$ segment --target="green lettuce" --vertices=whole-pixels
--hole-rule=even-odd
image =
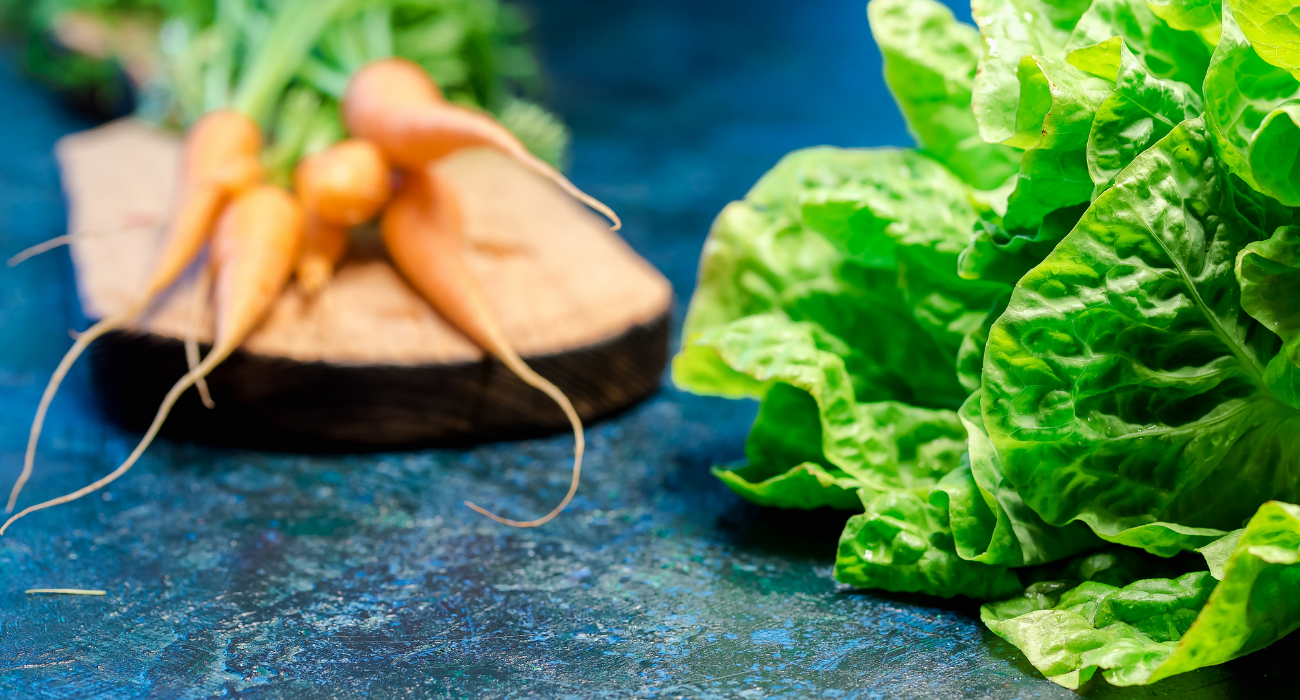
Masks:
[[[792,321],[782,314],[772,313],[747,317],[695,337],[674,361],[674,377],[681,385],[703,394],[712,390],[689,371],[701,363],[723,367],[737,378],[726,386],[747,383],[752,396],[764,399],[763,411],[778,414],[788,411],[799,417],[789,422],[797,429],[773,436],[764,423],[750,438],[751,467],[780,472],[812,460],[840,470],[858,481],[884,489],[928,485],[956,466],[964,449],[965,432],[953,411],[926,409],[896,402],[858,402],[842,356],[828,348],[823,331],[813,323]],[[804,396],[790,396],[797,389]]]
[[[1021,59],[1017,72],[1021,88],[1016,117],[1016,131],[1006,142],[1030,150],[1024,155],[1014,191],[1009,198],[1002,224],[1009,230],[1037,228],[1051,212],[1089,201],[1094,187],[1087,165],[1086,148],[1094,114],[1114,90],[1114,81],[1089,75],[1061,60],[1028,55]]]
[[[1284,348],[1271,359],[1265,369],[1265,379],[1276,396],[1290,406],[1300,408],[1300,302],[1300,232],[1300,228],[1285,226],[1278,228],[1269,239],[1248,244],[1238,255],[1235,272],[1241,287],[1243,309],[1282,340]]]
[[[1300,80],[1300,28],[1296,22],[1299,5],[1291,0],[1228,0],[1228,5],[1242,32],[1254,47],[1260,57],[1270,64],[1288,71]]]
[[[990,629],[1015,644],[1047,678],[1073,688],[1099,674],[1115,685],[1145,684],[1257,650],[1291,631],[1300,619],[1300,507],[1286,504],[1300,499],[1300,219],[1300,82],[1259,54],[1228,8],[1209,0],[977,0],[979,39],[931,0],[873,0],[868,10],[889,85],[919,146],[916,151],[811,149],[790,154],[718,217],[707,241],[673,378],[687,391],[761,401],[742,464],[714,468],[718,478],[743,497],[767,507],[854,509],[839,540],[834,576],[852,586],[989,600],[981,615]]]
[[[885,78],[920,148],[934,157],[969,184],[980,189],[994,189],[1017,171],[1019,153],[1013,149],[984,142],[980,137],[970,105],[979,51],[979,36],[973,28],[956,21],[948,8],[937,2],[914,2],[910,0],[878,0],[867,6],[871,31],[883,55]]]
[[[961,250],[962,240],[948,240],[957,230],[937,236],[925,234],[926,228],[894,220],[915,214],[942,224],[948,206],[965,207],[965,217],[973,219],[964,184],[928,157],[908,151],[817,148],[792,153],[760,180],[742,202],[731,203],[718,217],[702,252],[698,282],[684,325],[684,347],[689,348],[700,333],[749,316],[777,311],[793,320],[816,324],[824,342],[837,341],[856,397],[863,402],[893,400],[929,407],[958,408],[967,393],[952,371],[960,339],[946,329],[955,320],[947,307],[921,288],[912,296],[899,286],[898,248]],[[714,371],[709,363],[678,362],[674,374],[685,388],[729,396],[753,396],[752,391],[729,388],[728,381],[694,377]],[[857,206],[852,210],[853,230],[846,221],[830,221],[831,213],[844,208],[845,199],[870,197],[875,207]],[[813,227],[827,228],[839,226],[838,247]],[[875,343],[880,328],[888,328],[899,343]],[[843,249],[847,245],[859,254],[851,257]],[[923,263],[915,271],[925,279]],[[925,254],[910,257],[924,263]]]
[[[974,236],[958,258],[958,274],[964,279],[983,280],[1012,285],[1047,256],[1073,227],[1087,207],[1087,201],[1048,212],[1035,226],[1009,230],[998,217],[988,217],[977,222]],[[1079,161],[1072,157],[1070,161],[1072,170],[1078,170]],[[1072,176],[1076,180],[1083,172],[1077,172]]]
[[[1282,402],[1264,380],[1264,368],[1277,350],[1277,339],[1243,311],[1234,269],[1238,253],[1262,232],[1237,206],[1237,186],[1216,158],[1200,119],[1183,123],[1129,166],[1050,256],[1018,283],[1007,310],[992,328],[985,358],[982,411],[988,432],[1018,493],[1050,524],[1084,521],[1102,538],[1164,554],[1202,545],[1243,521],[1260,501],[1272,498],[1299,500],[1300,480],[1289,477],[1289,467],[1300,459],[1300,412]]]
[[[975,392],[958,412],[968,435],[968,454],[964,469],[947,474],[929,498],[937,504],[947,503],[957,551],[963,559],[1012,566],[1043,564],[1100,545],[1101,541],[1082,523],[1072,523],[1060,528],[1050,525],[1025,503],[1006,476],[999,457],[990,440],[980,412],[981,392]]]
[[[966,339],[980,328],[996,300],[1007,293],[1007,284],[996,281],[966,280],[954,274],[959,254],[968,246],[979,206],[973,194],[936,162],[913,153],[895,152],[889,156],[877,155],[878,159],[898,162],[898,167],[856,173],[852,176],[820,181],[801,195],[800,215],[806,227],[836,245],[852,265],[888,274],[890,285],[897,288],[913,323],[932,337],[945,358],[944,379],[957,379],[952,371]],[[965,387],[940,406],[956,408],[966,396]]]
[[[1219,43],[1221,31],[1221,0],[1147,0],[1148,6],[1153,13],[1175,29],[1195,32],[1211,49]]]
[[[957,254],[966,246],[979,205],[965,184],[933,159],[911,151],[820,149],[792,153],[759,182],[743,201],[728,206],[715,223],[702,256],[699,284],[686,319],[683,347],[673,364],[674,381],[696,393],[761,399],[760,411],[746,446],[746,464],[714,472],[738,494],[763,505],[798,508],[831,507],[864,510],[864,503],[924,501],[912,522],[892,516],[898,527],[940,547],[928,556],[898,549],[900,560],[917,555],[915,567],[879,569],[880,558],[863,561],[866,551],[881,552],[915,541],[894,531],[889,542],[874,541],[884,526],[859,527],[871,513],[852,520],[836,570],[842,581],[871,586],[872,575],[886,575],[890,589],[984,596],[1014,592],[1020,586],[1013,573],[990,579],[985,564],[965,561],[954,553],[944,508],[929,504],[930,493],[946,475],[961,467],[967,433],[955,411],[968,395],[957,376],[958,355],[989,322],[988,315],[1010,287],[963,280],[954,273]],[[908,338],[900,351],[876,340],[886,327],[891,338]]]
[[[1099,670],[1110,684],[1123,686],[1148,684],[1182,672],[1217,664],[1262,649],[1300,626],[1300,506],[1270,501],[1263,505],[1244,528],[1203,549],[1210,570],[1186,573],[1175,578],[1143,578],[1121,586],[1081,577],[1082,581],[1046,581],[1032,584],[1018,597],[983,606],[981,616],[989,628],[1018,647],[1042,674],[1065,687],[1077,688]]]
[[[1300,173],[1295,170],[1295,156],[1300,150],[1300,130],[1295,127],[1296,101],[1300,99],[1300,83],[1292,74],[1265,61],[1246,38],[1231,11],[1225,8],[1223,15],[1222,37],[1216,49],[1204,82],[1205,118],[1220,157],[1227,166],[1252,187],[1290,206],[1300,205]]]
[[[1017,110],[1021,89],[1016,73],[1023,57],[1029,55],[1062,58],[1073,27],[1090,5],[1089,0],[973,0],[971,10],[980,32],[981,54],[972,94],[972,108],[982,138],[988,143],[1001,143],[1017,134]]]
[[[1168,134],[1178,124],[1202,113],[1202,102],[1198,94],[1186,83],[1160,79],[1150,73],[1125,45],[1121,45],[1115,90],[1098,109],[1092,123],[1087,146],[1087,165],[1094,187],[1093,199],[1111,186],[1118,174],[1138,156]]]
[[[1017,574],[1007,568],[964,559],[957,554],[948,521],[946,508],[929,501],[926,490],[914,489],[879,490],[864,488],[860,491],[865,512],[850,519],[840,538],[835,574],[839,581],[860,587],[945,596],[963,595],[983,599],[1005,597],[1022,588]]]
[[[1121,38],[1147,72],[1159,79],[1199,86],[1206,72],[1210,59],[1210,50],[1197,34],[1172,26],[1156,14],[1145,0],[1094,0],[1075,26],[1066,48],[1068,61],[1080,66],[1097,62],[1101,54],[1107,57],[1099,61],[1109,67],[1103,72],[1096,73],[1113,81],[1118,63],[1113,47],[1107,40]]]
[[[1210,60],[1210,51],[1197,35],[1171,27],[1139,0],[1096,0],[1089,4],[1064,3],[1050,16],[1029,8],[1019,19],[1003,14],[1011,5],[973,6],[988,45],[980,67],[983,84],[998,86],[995,99],[976,93],[976,113],[989,127],[983,135],[1026,150],[1005,211],[984,218],[958,266],[961,277],[1013,283],[1045,257],[1073,227],[1089,201],[1100,194],[1126,164],[1184,119],[1200,114],[1199,88]],[[1031,18],[1056,17],[1051,27]],[[1009,33],[1028,41],[1010,40],[1002,34]],[[1069,28],[1063,42],[1059,30]]]
[[[733,489],[760,504],[797,508],[832,507],[862,509],[856,490],[867,483],[880,489],[927,488],[958,464],[965,449],[965,432],[954,412],[966,395],[954,367],[962,330],[960,307],[955,311],[929,283],[932,269],[962,249],[961,227],[940,227],[953,215],[975,218],[964,184],[927,156],[896,150],[846,150],[823,148],[793,153],[762,179],[742,202],[732,203],[717,219],[702,256],[699,283],[685,322],[683,350],[672,363],[675,382],[696,393],[761,399],[762,405],[747,446],[747,464],[714,472]],[[899,348],[872,341],[883,327],[907,342]],[[900,286],[900,258],[910,263],[909,277],[921,286]],[[816,228],[838,232],[834,243]],[[982,314],[967,325],[978,326],[986,322]]]

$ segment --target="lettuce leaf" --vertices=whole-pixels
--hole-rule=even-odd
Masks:
[[[929,377],[952,383],[954,391],[900,393],[887,397],[918,405],[957,408],[967,395],[954,371],[963,341],[980,327],[994,301],[1007,293],[1005,284],[963,280],[954,273],[959,252],[967,246],[977,214],[971,190],[936,161],[912,151],[821,151],[816,160],[805,160],[799,179],[786,193],[796,203],[800,225],[834,244],[846,258],[839,274],[847,280],[863,278],[879,281],[901,297],[901,306],[911,318],[903,323],[907,331],[920,330],[930,336],[945,360],[928,368]],[[852,330],[836,331],[852,347],[872,347],[885,352],[872,329],[890,326],[861,324],[856,317],[879,312],[873,309],[840,310],[841,327],[853,320]],[[899,371],[922,374],[927,369],[914,369],[915,357],[897,358]],[[856,366],[849,370],[873,383]],[[752,193],[748,201],[759,203]]]
[[[1174,579],[1146,579],[1120,587],[1089,581],[1060,592],[1055,582],[1034,584],[1020,598],[982,607],[982,617],[989,628],[1021,649],[1037,669],[1054,682],[1074,690],[1092,677],[1098,667],[1105,669],[1105,678],[1114,685],[1136,685],[1146,683],[1161,664],[1168,659],[1210,596],[1217,582],[1208,572],[1193,572]]]
[[[819,346],[816,327],[773,313],[747,317],[702,334],[684,348],[674,362],[674,371],[701,362],[714,362],[743,377],[764,401],[747,445],[748,464],[738,469],[713,471],[735,492],[761,505],[808,509],[826,506],[867,512],[850,520],[841,539],[835,577],[849,585],[949,596],[963,594],[987,599],[1008,595],[1021,588],[1017,577],[1006,569],[963,559],[955,552],[945,507],[926,500],[934,485],[958,468],[966,448],[964,430],[956,414],[893,402],[857,403],[852,397],[841,357]]]
[[[697,287],[688,311],[683,332],[686,347],[696,335],[745,317],[775,311],[819,327],[826,342],[837,342],[858,399],[865,401],[896,400],[923,406],[957,407],[967,394],[950,370],[953,360],[918,322],[897,282],[898,273],[891,249],[869,264],[851,261],[831,243],[804,224],[801,202],[808,194],[866,173],[869,178],[904,171],[913,163],[934,164],[922,155],[891,150],[847,150],[819,148],[791,153],[759,181],[743,201],[728,205],[715,222],[702,252]],[[683,389],[733,397],[757,396],[750,383],[703,360],[674,367],[675,377]],[[875,342],[880,328],[889,328],[893,343]],[[950,174],[945,182],[965,187]]]
[[[1092,123],[1087,146],[1087,164],[1094,187],[1094,199],[1111,186],[1119,173],[1141,153],[1167,135],[1177,124],[1201,114],[1203,105],[1199,96],[1188,84],[1158,78],[1150,73],[1125,45],[1121,45],[1119,65],[1115,90],[1098,109]]]
[[[1006,210],[1000,217],[985,217],[958,265],[962,278],[1014,283],[1047,255],[1074,225],[1088,202],[1102,192],[1129,161],[1184,119],[1200,114],[1200,99],[1194,86],[1200,86],[1211,55],[1197,35],[1171,28],[1140,0],[1098,0],[1086,5],[1075,19],[1065,40],[1008,42],[1001,35],[1006,26],[981,24],[987,43],[1001,55],[981,62],[981,70],[1005,73],[984,79],[990,84],[997,83],[1005,112],[996,118],[1007,128],[997,132],[1003,142],[1026,149]],[[998,22],[1026,22],[1025,18],[995,15]],[[1017,36],[1031,36],[1027,25],[1016,28]],[[1022,53],[1037,45],[1042,53]],[[976,113],[990,120],[987,109]]]
[[[958,273],[963,279],[982,280],[1012,285],[1046,257],[1074,226],[1088,206],[1086,201],[1074,205],[1060,208],[1046,214],[1036,226],[1009,230],[997,218],[986,218],[977,223],[974,236],[966,249],[959,256]]]
[[[1157,79],[1174,81],[1197,86],[1202,82],[1210,60],[1210,50],[1198,35],[1172,26],[1155,14],[1145,0],[1094,0],[1076,24],[1066,47],[1068,61],[1076,66],[1087,60],[1096,61],[1100,52],[1109,55],[1103,62],[1112,68],[1098,74],[1114,82],[1118,61],[1112,44],[1106,43],[1114,37],[1121,38],[1147,72]]]
[[[970,105],[979,48],[978,33],[971,27],[957,22],[947,7],[933,0],[872,0],[867,7],[871,31],[882,53],[886,81],[921,149],[933,156],[964,181],[979,189],[991,189],[1000,185],[1018,169],[1019,153],[1013,149],[986,143],[980,137]]]
[[[826,507],[843,510],[857,511],[862,507],[857,493],[862,484],[840,470],[828,469],[813,463],[803,463],[786,471],[766,477],[751,466],[729,469],[714,467],[712,473],[736,493],[759,506],[788,509],[811,510]]]
[[[1086,147],[1095,112],[1110,95],[1115,82],[1086,74],[1061,60],[1029,55],[1022,58],[1017,72],[1020,88],[1016,119],[1016,131],[1006,142],[1030,150],[1023,156],[1014,191],[1010,196],[1002,224],[1009,231],[1039,229],[1051,212],[1088,202],[1092,195],[1093,183],[1088,170]]]
[[[942,504],[946,499],[957,551],[961,557],[974,561],[1011,566],[1043,564],[1103,544],[1083,523],[1072,523],[1062,527],[1051,526],[1027,505],[1005,476],[999,456],[992,446],[980,413],[980,392],[975,392],[958,412],[968,435],[969,454],[964,469],[949,473],[936,488],[929,500]]]
[[[1019,282],[1006,312],[992,327],[984,364],[982,413],[988,433],[1018,494],[1050,525],[1084,521],[1102,538],[1165,555],[1206,544],[1242,522],[1263,500],[1300,497],[1300,475],[1293,469],[1300,459],[1300,412],[1280,401],[1264,381],[1264,368],[1278,349],[1277,339],[1242,311],[1234,269],[1238,253],[1263,233],[1247,214],[1265,209],[1238,206],[1238,186],[1219,164],[1200,119],[1186,121],[1132,163],[1048,258]]]
[[[1283,340],[1283,349],[1270,361],[1265,370],[1265,378],[1274,393],[1290,406],[1300,408],[1300,227],[1284,226],[1277,229],[1270,239],[1248,244],[1238,256],[1235,271],[1242,290],[1242,306],[1244,310]]]
[[[1267,115],[1252,137],[1249,155],[1249,168],[1260,189],[1289,206],[1300,206],[1300,173],[1296,166],[1300,151],[1300,99],[1292,99],[1281,103]]]
[[[1300,507],[1275,501],[1263,504],[1245,528],[1206,548],[1206,558],[1213,571],[1191,572],[1175,578],[1137,580],[1121,587],[1087,579],[1077,585],[1066,582],[1042,582],[1031,585],[1019,597],[983,606],[980,616],[992,630],[1022,650],[1037,669],[1054,682],[1077,689],[1100,669],[1108,683],[1121,686],[1151,684],[1165,677],[1224,662],[1262,648],[1300,627]]]
[[[1031,55],[1061,59],[1075,24],[1090,5],[1091,0],[972,0],[972,14],[980,31],[982,47],[972,94],[972,107],[982,139],[990,143],[1001,143],[1017,134],[1017,110],[1021,89],[1017,74],[1022,58]]]
[[[1283,69],[1300,79],[1300,27],[1295,23],[1300,5],[1290,0],[1228,0],[1228,5],[1241,31],[1264,61]]]
[[[837,580],[854,586],[904,592],[917,592],[948,597],[964,595],[980,599],[993,599],[1010,595],[1021,588],[1018,576],[1007,568],[963,559],[956,552],[945,506],[930,503],[927,489],[876,490],[868,487],[860,491],[865,512],[850,519],[841,535],[835,570]]]
[[[798,404],[786,390],[801,390],[812,401],[804,407],[816,407],[814,427],[807,411],[796,411],[805,417],[793,420],[799,431],[789,436],[771,436],[763,425],[747,450],[752,465],[783,465],[788,469],[810,460],[841,470],[854,479],[879,489],[924,487],[935,483],[943,474],[955,468],[965,447],[965,432],[955,412],[920,408],[896,402],[859,403],[854,397],[852,383],[841,356],[826,348],[816,325],[793,321],[778,312],[747,317],[689,340],[674,361],[674,378],[681,382],[684,370],[697,363],[717,363],[751,383],[756,395],[763,397],[769,413]],[[709,394],[709,386],[691,385],[692,391]],[[770,474],[781,467],[768,466],[765,470]]]
[[[1219,155],[1228,168],[1254,188],[1290,206],[1300,205],[1300,173],[1294,169],[1295,156],[1300,150],[1300,131],[1295,127],[1296,100],[1300,100],[1300,82],[1286,70],[1267,63],[1245,37],[1232,12],[1224,7],[1221,39],[1214,53],[1204,82],[1205,118]]]
[[[1015,131],[1004,141],[1025,149],[1005,210],[1000,216],[985,214],[977,224],[976,233],[958,259],[958,273],[963,279],[1014,284],[1027,270],[1040,261],[1073,226],[1094,191],[1086,153],[1088,135],[1095,112],[1113,90],[1113,81],[1092,76],[1059,59],[1027,54],[1020,59],[1016,71],[1018,90],[1013,123]]]
[[[1175,29],[1195,32],[1209,48],[1213,48],[1219,43],[1221,32],[1221,0],[1147,0],[1148,6],[1153,13]]]

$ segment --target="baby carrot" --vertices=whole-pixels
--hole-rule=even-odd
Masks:
[[[0,529],[0,536],[15,521],[33,512],[71,501],[88,494],[115,480],[131,468],[155,437],[173,405],[183,392],[229,356],[261,321],[279,295],[291,272],[302,239],[303,217],[299,204],[287,191],[270,185],[260,185],[236,197],[223,212],[212,241],[211,256],[215,279],[216,334],[212,350],[202,362],[178,381],[166,395],[151,426],[124,463],[111,473],[91,484],[71,493],[27,508],[10,518]]]
[[[335,267],[346,251],[349,228],[373,219],[390,197],[390,168],[382,153],[373,143],[360,139],[347,139],[299,161],[294,174],[295,191],[302,203],[306,215],[303,251],[296,268],[299,283],[308,294],[315,294],[329,281]]]
[[[260,156],[263,143],[261,130],[251,119],[236,111],[218,110],[207,114],[195,123],[186,136],[181,188],[175,214],[167,240],[152,274],[139,296],[123,310],[101,320],[79,335],[54,372],[41,398],[31,427],[22,470],[11,492],[5,512],[12,512],[20,492],[31,475],[38,441],[48,409],[63,379],[84,350],[97,338],[122,326],[145,309],[157,295],[169,287],[193,261],[209,237],[215,219],[230,199],[258,182],[263,174]]]
[[[530,153],[510,131],[487,115],[446,101],[435,83],[419,65],[403,58],[388,58],[372,62],[355,73],[349,82],[342,104],[345,124],[351,134],[374,141],[395,165],[410,170],[421,168],[433,161],[465,148],[488,147],[507,155],[521,165],[551,181],[572,196],[610,219],[614,231],[621,227],[620,219],[609,207],[583,192],[547,163]]]
[[[483,291],[466,264],[463,249],[463,228],[457,193],[449,181],[426,169],[408,173],[397,195],[386,210],[381,223],[382,236],[391,258],[400,271],[440,314],[482,348],[498,358],[526,383],[540,390],[558,404],[571,424],[575,439],[575,449],[571,485],[564,499],[549,513],[535,520],[521,521],[505,519],[467,500],[464,505],[498,522],[515,527],[534,527],[544,524],[563,511],[575,494],[579,484],[585,441],[581,421],[568,398],[553,384],[534,372],[519,356],[507,340]]]

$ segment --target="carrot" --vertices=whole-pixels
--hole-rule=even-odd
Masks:
[[[571,425],[576,440],[571,484],[566,496],[552,511],[538,519],[527,521],[505,519],[467,500],[464,505],[497,522],[516,527],[534,527],[544,524],[564,510],[575,494],[579,484],[585,441],[582,423],[567,397],[553,384],[535,373],[519,356],[508,342],[484,293],[466,264],[463,251],[463,227],[457,193],[449,182],[427,168],[407,173],[399,193],[388,207],[381,221],[381,233],[390,257],[401,272],[440,314],[486,351],[497,357],[526,383],[542,391],[560,406]]]
[[[260,158],[264,139],[259,123],[265,123],[328,23],[354,5],[350,0],[285,0],[275,3],[270,25],[257,22],[258,45],[240,62],[235,94],[228,94],[236,62],[233,58],[234,34],[222,36],[215,55],[202,60],[203,104],[230,107],[209,110],[195,121],[186,134],[180,198],[165,248],[143,292],[124,311],[99,321],[79,336],[60,362],[42,396],[31,428],[23,469],[10,494],[6,512],[12,512],[21,491],[31,474],[38,440],[48,408],[73,363],[95,339],[119,327],[144,310],[158,294],[167,289],[193,261],[210,236],[212,226],[229,201],[261,181],[265,172]],[[238,28],[237,3],[218,3],[217,24],[232,32]]]
[[[315,296],[328,285],[338,264],[346,254],[350,233],[347,227],[329,225],[312,216],[308,215],[306,219],[303,247],[295,268],[295,273],[300,288],[309,296]]]
[[[390,169],[381,151],[371,142],[360,139],[347,139],[299,161],[294,174],[295,189],[307,214],[303,249],[296,271],[300,284],[307,293],[315,294],[328,282],[336,265],[346,252],[349,228],[373,219],[390,197]]]
[[[222,215],[212,242],[211,255],[215,276],[216,334],[211,352],[173,386],[164,399],[153,422],[138,445],[117,469],[95,482],[69,494],[26,508],[0,526],[0,536],[14,522],[30,513],[80,498],[112,482],[131,468],[155,437],[173,405],[183,392],[227,358],[263,319],[288,280],[301,243],[303,224],[301,208],[292,195],[277,186],[261,185],[241,194],[231,202]]]
[[[609,207],[583,192],[547,163],[530,153],[512,133],[488,115],[445,101],[437,85],[419,65],[403,58],[386,58],[369,63],[354,74],[347,86],[342,105],[345,124],[351,134],[372,140],[396,166],[412,171],[464,148],[489,147],[508,156],[524,167],[551,181],[570,195],[609,218],[615,231],[621,227],[621,221]]]
[[[141,293],[124,310],[100,320],[78,336],[55,370],[41,398],[31,427],[22,470],[11,492],[5,512],[12,512],[20,492],[31,475],[38,441],[48,409],[62,381],[77,359],[94,340],[120,327],[147,308],[157,295],[168,288],[194,260],[209,237],[214,221],[228,201],[260,180],[262,173],[261,161],[262,133],[256,123],[239,112],[219,110],[207,114],[194,124],[185,139],[181,189],[169,233],[156,267]]]

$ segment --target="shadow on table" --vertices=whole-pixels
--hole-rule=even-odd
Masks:
[[[834,562],[839,536],[852,512],[825,508],[808,511],[765,508],[738,499],[734,506],[725,510],[719,517],[717,523],[718,529],[739,548],[756,550],[766,554],[792,559],[813,560],[823,564]]]

